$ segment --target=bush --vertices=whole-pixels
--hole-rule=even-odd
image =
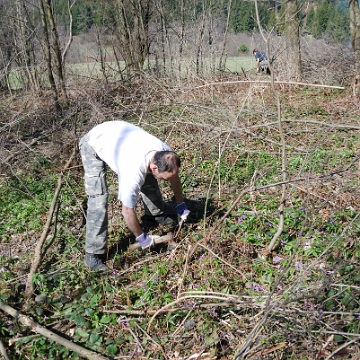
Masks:
[[[237,51],[243,54],[247,53],[249,52],[249,48],[246,44],[242,44],[238,47]]]

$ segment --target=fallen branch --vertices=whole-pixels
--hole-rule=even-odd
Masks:
[[[271,84],[270,80],[263,81],[255,80],[250,81],[248,80],[236,80],[232,81],[225,81],[208,83],[203,85],[198,86],[189,88],[189,90],[199,89],[202,88],[212,86],[226,85],[230,85],[242,83],[256,83]],[[274,81],[274,84],[285,84],[297,86],[313,87],[328,88],[333,89],[344,90],[347,88],[340,86],[325,85],[319,84],[310,83],[291,81]]]
[[[163,236],[157,238],[153,240],[153,245],[157,245],[159,244],[166,243],[173,244],[173,238],[174,238],[173,234],[169,232],[169,233]],[[140,244],[137,242],[133,243],[135,244],[130,244],[129,249],[129,251],[134,251],[140,248]]]
[[[112,313],[121,315],[134,316],[144,317],[144,316],[156,314],[159,315],[159,309],[134,310],[129,309],[125,310],[117,309],[113,310],[103,309],[102,312],[107,313]],[[223,302],[215,302],[196,304],[197,308],[205,309],[209,308],[218,307],[216,308],[225,307],[234,307],[234,303],[229,301]],[[251,303],[250,305],[247,301],[243,301],[243,305],[251,308],[252,309],[264,308],[263,303],[255,304]],[[181,305],[180,307],[176,307],[166,310],[166,313],[171,313],[185,310]],[[241,304],[237,300],[237,305]]]
[[[31,330],[35,332],[44,336],[50,340],[54,341],[68,349],[75,352],[84,357],[91,360],[107,360],[108,358],[80,346],[58,335],[44,327],[35,322],[29,317],[20,313],[15,309],[4,303],[0,301],[0,309],[18,320],[22,324],[31,328]]]
[[[151,325],[154,319],[160,314],[168,311],[168,307],[169,308],[177,304],[189,299],[216,299],[227,303],[231,303],[235,304],[235,301],[240,297],[236,295],[218,293],[214,292],[191,292],[191,291],[183,294],[175,300],[165,305],[156,311],[150,320],[147,327],[147,331],[149,332],[151,328]]]
[[[43,254],[42,253],[42,248],[48,234],[49,233],[52,220],[55,210],[57,201],[60,191],[62,185],[63,171],[67,170],[75,155],[76,151],[75,145],[73,151],[62,172],[58,178],[57,186],[48,214],[46,223],[43,231],[41,237],[38,242],[35,250],[34,257],[26,283],[25,296],[29,297],[34,291],[33,275],[35,274],[41,262]]]
[[[249,355],[248,356],[249,360],[251,358],[257,358],[271,353],[283,348],[287,346],[288,344],[287,342],[283,342],[273,346],[272,346],[269,348],[256,352]]]
[[[5,360],[10,360],[2,341],[1,340],[0,338],[0,353]]]

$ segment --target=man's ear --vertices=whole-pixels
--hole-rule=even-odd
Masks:
[[[153,163],[151,161],[149,166],[151,171],[157,170],[158,169],[157,165],[156,165]]]

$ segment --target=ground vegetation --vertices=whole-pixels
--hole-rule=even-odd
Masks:
[[[87,66],[84,71],[67,68],[69,106],[55,112],[51,92],[2,91],[0,102],[2,117],[0,135],[0,311],[1,353],[13,359],[101,359],[105,358],[166,359],[354,359],[360,356],[359,339],[360,314],[359,241],[359,102],[352,79],[352,63],[348,48],[307,37],[302,39],[304,82],[284,81],[286,65],[279,57],[274,63],[271,77],[264,74],[255,75],[255,64],[239,71],[215,71],[200,75],[186,62],[187,75],[182,77],[161,75],[151,67],[138,72],[131,82]],[[129,251],[129,245],[134,241],[121,216],[121,206],[116,197],[116,177],[109,169],[108,176],[110,192],[108,265],[114,270],[110,276],[89,273],[83,265],[86,204],[81,163],[77,148],[79,138],[97,123],[120,118],[141,126],[165,141],[180,154],[182,161],[181,175],[186,202],[191,212],[188,222],[181,227],[168,228],[142,223],[149,233],[175,233],[176,248],[159,246],[151,251]],[[174,201],[165,182],[161,184],[169,213],[174,212]],[[320,50],[330,50],[331,61],[325,63]],[[243,34],[244,44],[255,38]],[[144,210],[139,202],[137,210],[140,218]]]
[[[309,359],[358,358],[360,309],[359,244],[359,88],[357,52],[358,6],[351,1],[350,24],[343,3],[313,2],[309,7],[296,0],[279,6],[272,2],[249,3],[230,1],[222,4],[150,1],[82,2],[38,0],[37,4],[17,0],[14,7],[2,7],[1,46],[0,205],[0,354],[6,359],[259,359]],[[110,223],[106,261],[113,272],[105,276],[87,271],[83,263],[86,204],[78,142],[81,136],[98,123],[119,118],[141,126],[169,144],[182,158],[181,178],[190,215],[186,224],[166,228],[142,221],[144,229],[154,235],[175,234],[173,246],[159,245],[147,251],[131,250],[134,239],[122,219],[115,174],[108,170],[110,197],[108,212]],[[255,74],[254,47],[266,50],[272,75]],[[161,183],[168,213],[174,215],[174,200],[166,183]],[[141,218],[144,206],[139,202],[136,210]],[[351,27],[352,49],[348,43]]]

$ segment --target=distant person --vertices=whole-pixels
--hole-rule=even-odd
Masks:
[[[109,270],[104,261],[107,245],[108,220],[107,213],[108,188],[106,181],[106,163],[118,176],[118,198],[122,203],[122,214],[127,226],[131,230],[142,249],[149,248],[152,244],[153,239],[141,228],[135,209],[140,193],[144,204],[145,213],[159,223],[168,224],[174,221],[164,213],[164,205],[158,182],[159,178],[170,182],[177,205],[175,208],[179,221],[181,217],[185,221],[190,213],[183,200],[181,181],[179,177],[180,159],[178,155],[172,151],[170,147],[157,138],[138,127],[125,121],[108,121],[96,126],[81,138],[79,145],[84,170],[85,182],[85,189],[88,196],[88,203],[86,225],[85,256],[84,263],[90,270],[105,271]]]
[[[255,57],[257,68],[256,73],[257,75],[260,71],[262,72],[266,72],[266,74],[270,75],[271,73],[270,71],[268,59],[265,52],[261,51],[257,50],[259,49],[254,49],[253,52],[253,54]]]

